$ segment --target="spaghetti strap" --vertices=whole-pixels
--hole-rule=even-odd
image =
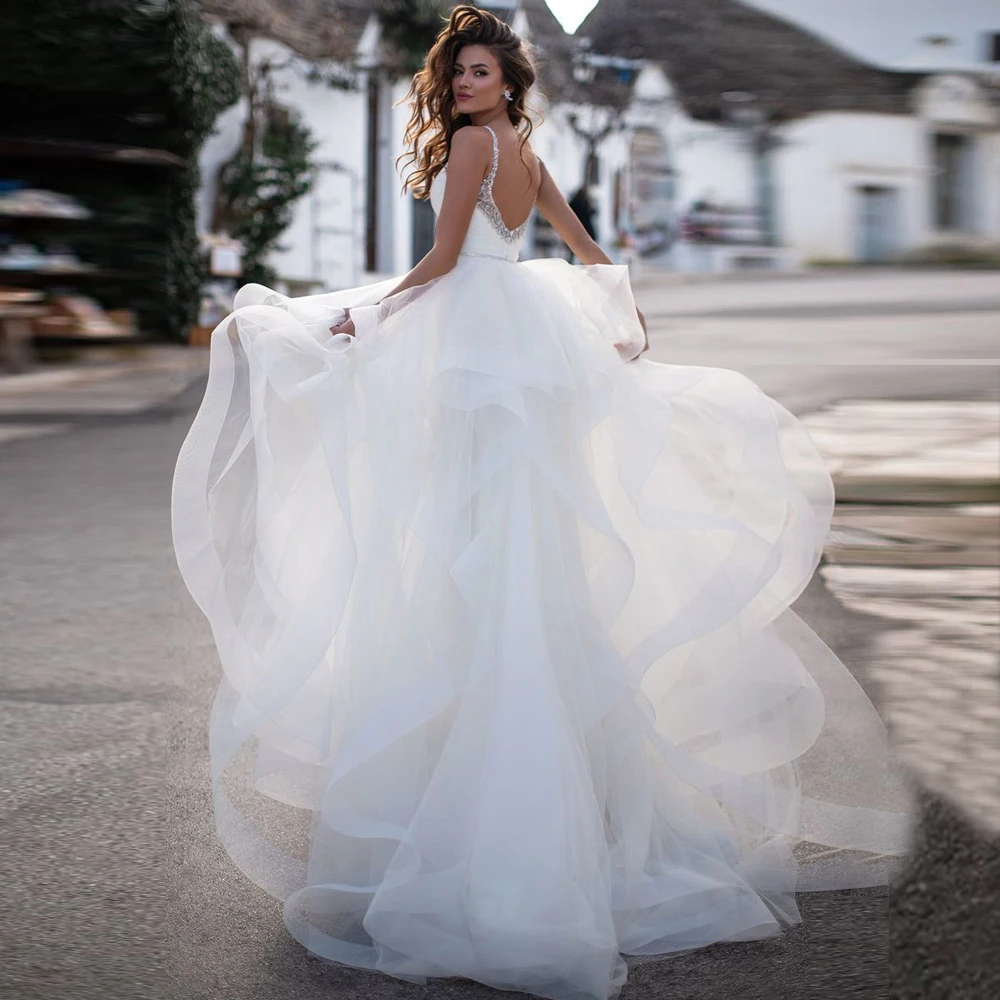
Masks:
[[[492,159],[490,171],[486,179],[491,191],[493,182],[495,178],[498,166],[499,156],[499,147],[498,138],[493,128],[489,125],[482,126],[489,131],[492,139]]]
[[[493,151],[490,171],[481,183],[477,205],[489,219],[491,224],[504,241],[509,244],[516,242],[525,234],[532,213],[515,229],[510,229],[506,224],[495,201],[493,194],[493,186],[498,167],[499,155],[499,145],[497,136],[493,128],[488,125],[481,126],[488,130],[492,139]]]

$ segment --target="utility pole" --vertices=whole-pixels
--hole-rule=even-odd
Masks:
[[[766,113],[757,103],[756,95],[743,91],[727,91],[721,95],[724,115],[733,125],[742,131],[752,162],[755,207],[762,244],[771,247],[779,245],[774,179],[773,152],[780,144]]]
[[[590,127],[584,126],[576,112],[567,115],[567,122],[575,134],[585,141],[586,147],[582,184],[586,186],[599,183],[597,150],[602,142],[614,132],[622,130],[627,126],[621,115],[625,109],[592,106]],[[589,39],[581,38],[573,58],[573,74],[576,81],[584,87],[592,82],[598,68],[609,68],[630,76],[643,68],[645,60],[603,55],[591,52]]]

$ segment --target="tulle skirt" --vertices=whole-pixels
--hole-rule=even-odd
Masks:
[[[612,997],[626,979],[622,954],[649,955],[771,935],[798,919],[796,891],[878,884],[905,848],[907,797],[876,712],[845,666],[789,608],[816,568],[832,512],[832,484],[807,434],[788,412],[735,372],[626,360],[640,335],[625,267],[464,257],[448,275],[374,305],[396,281],[295,300],[249,285],[213,335],[207,394],[176,464],[172,530],[183,579],[212,626],[224,673],[211,720],[211,758],[218,831],[236,864],[281,900],[289,931],[316,956],[415,980],[452,975],[561,1000]],[[327,329],[343,306],[352,306],[359,338],[331,335]]]

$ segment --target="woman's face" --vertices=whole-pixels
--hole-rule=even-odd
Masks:
[[[505,86],[498,61],[488,49],[479,45],[468,45],[459,50],[453,70],[452,89],[458,109],[467,115],[490,110],[505,102],[503,91]]]

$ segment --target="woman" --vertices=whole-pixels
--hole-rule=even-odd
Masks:
[[[402,279],[296,300],[250,285],[214,334],[207,394],[178,460],[173,495],[176,551],[187,585],[212,624],[225,674],[213,712],[211,747],[218,830],[238,865],[283,902],[287,927],[315,955],[408,979],[454,975],[553,998],[611,997],[626,979],[622,954],[655,954],[771,935],[798,919],[795,891],[884,882],[887,857],[902,852],[905,824],[879,718],[844,666],[788,608],[814,572],[832,511],[831,483],[809,439],[790,415],[735,372],[666,366],[641,359],[645,330],[623,266],[614,266],[586,233],[529,144],[525,97],[535,79],[524,43],[495,16],[464,5],[454,10],[412,85],[410,186],[438,212],[434,248]],[[582,262],[516,260],[533,207],[547,218]]]

